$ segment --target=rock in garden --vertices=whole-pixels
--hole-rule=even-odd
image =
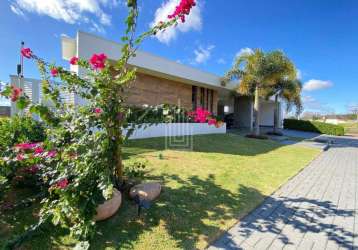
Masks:
[[[145,183],[139,184],[131,188],[129,194],[131,198],[135,198],[138,195],[140,199],[148,201],[151,201],[157,198],[159,195],[161,191],[161,186],[159,183],[153,182],[151,183]]]
[[[113,193],[113,197],[97,207],[96,212],[97,210],[97,213],[94,219],[96,220],[94,221],[99,221],[104,220],[111,217],[112,216],[116,213],[120,206],[121,205],[122,197],[121,193],[116,189],[114,189]]]

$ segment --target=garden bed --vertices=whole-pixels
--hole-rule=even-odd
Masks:
[[[165,149],[165,138],[157,138],[138,140],[131,140],[124,150],[126,161],[137,159],[148,159],[148,165],[146,180],[160,181],[163,185],[163,191],[158,200],[138,218],[136,207],[133,202],[126,199],[116,215],[109,220],[98,223],[98,229],[91,247],[95,249],[193,249],[197,248],[202,249],[226,230],[236,223],[238,219],[262,202],[265,196],[270,194],[310,162],[318,154],[319,150],[295,146],[285,146],[269,140],[264,141],[248,139],[241,136],[229,134],[221,135],[202,135],[193,137],[193,151],[180,151]],[[3,242],[14,234],[21,232],[35,221],[37,205],[0,213],[0,249]],[[75,241],[68,236],[68,229],[64,228],[48,226],[45,233],[41,233],[24,244],[21,249],[68,249],[74,246]],[[15,199],[26,191],[21,190],[11,194],[11,200]]]

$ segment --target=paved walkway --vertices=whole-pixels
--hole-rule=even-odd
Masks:
[[[328,151],[324,152],[302,171],[267,199],[264,203],[226,233],[208,249],[221,249],[323,249],[358,249],[358,141],[348,137],[347,141],[341,139],[340,144],[332,146]]]

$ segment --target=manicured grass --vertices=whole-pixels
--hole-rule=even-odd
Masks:
[[[358,122],[348,122],[350,123],[345,123],[339,124],[345,128],[345,133],[349,135],[351,134],[356,135],[358,135]]]
[[[193,150],[185,150],[165,149],[165,138],[160,138],[131,141],[124,151],[128,161],[137,158],[144,158],[148,160],[147,180],[154,180],[162,182],[164,187],[160,198],[146,211],[138,218],[136,214],[136,206],[130,201],[125,199],[118,213],[111,219],[104,222],[98,223],[98,232],[92,244],[93,249],[172,249],[202,249],[237,222],[237,219],[243,216],[262,202],[265,196],[270,194],[310,162],[319,152],[319,150],[294,146],[283,146],[273,141],[250,139],[238,135],[229,134],[225,135],[209,135],[193,137]],[[24,245],[24,249],[66,249],[73,246],[74,241],[66,236],[67,230],[50,227],[46,233],[42,233]],[[27,208],[20,211],[8,212],[4,215],[0,215],[0,244],[14,232],[20,232],[33,221],[31,208]]]

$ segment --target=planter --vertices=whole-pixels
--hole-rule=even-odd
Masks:
[[[120,206],[122,201],[122,196],[120,192],[116,189],[115,188],[113,192],[113,196],[111,199],[106,201],[102,204],[98,206],[96,210],[97,212],[96,216],[94,218],[95,221],[99,221],[107,219],[114,215],[116,213]]]
[[[145,127],[137,127],[129,138],[130,139],[139,139],[146,138],[163,137],[186,136],[190,135],[211,134],[226,134],[226,123],[222,122],[218,122],[217,124],[213,125],[209,125],[206,123],[162,123],[151,125],[153,124],[142,124],[147,126]],[[123,132],[125,133],[128,131],[124,129]]]
[[[153,182],[151,183],[145,183],[139,184],[131,188],[129,194],[131,198],[135,198],[138,195],[141,200],[152,201],[157,198],[160,194],[161,190],[161,186],[159,183]]]

